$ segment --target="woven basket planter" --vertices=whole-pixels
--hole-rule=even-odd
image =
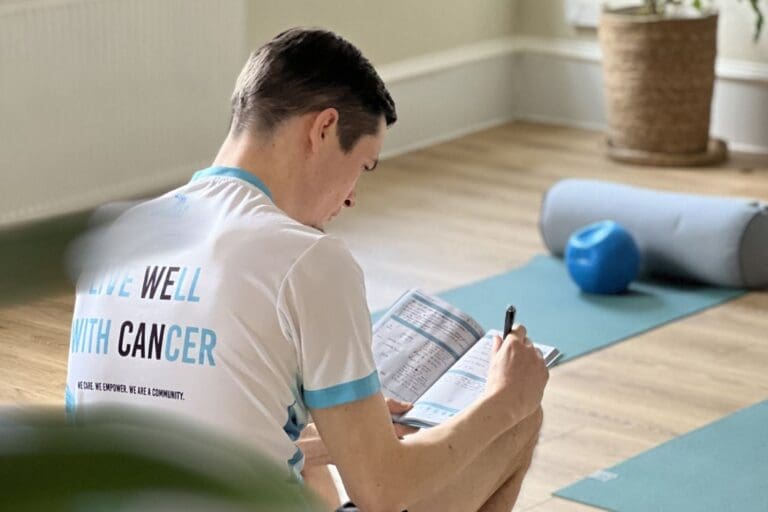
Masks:
[[[635,14],[629,9],[605,11],[600,18],[599,38],[603,54],[603,69],[609,128],[607,144],[609,156],[618,160],[655,165],[700,165],[722,160],[726,154],[725,144],[720,141],[710,141],[709,131],[716,51],[717,13],[693,18],[665,18],[660,16]]]

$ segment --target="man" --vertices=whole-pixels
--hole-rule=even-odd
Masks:
[[[542,359],[519,326],[505,340],[496,339],[485,397],[447,423],[403,437],[394,429],[389,412],[403,412],[409,405],[384,401],[371,351],[371,325],[362,272],[344,244],[321,229],[345,207],[355,206],[355,186],[361,173],[375,169],[386,128],[397,120],[392,99],[370,63],[351,44],[328,31],[293,29],[279,35],[252,54],[237,80],[233,95],[231,129],[211,167],[195,174],[189,184],[128,210],[111,229],[140,249],[119,251],[125,260],[81,280],[75,309],[67,386],[68,410],[87,417],[87,404],[110,401],[153,407],[190,418],[255,446],[323,494],[322,474],[311,462],[334,462],[350,496],[363,512],[410,510],[511,510],[529,465],[542,420],[540,404],[548,373]],[[311,412],[315,425],[300,442],[313,456],[308,465],[296,444]]]

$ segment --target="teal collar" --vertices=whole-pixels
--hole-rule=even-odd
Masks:
[[[191,181],[197,180],[213,176],[223,176],[236,178],[245,181],[261,190],[272,201],[272,196],[270,191],[263,181],[253,174],[246,171],[240,168],[235,167],[213,166],[199,171],[194,174]]]

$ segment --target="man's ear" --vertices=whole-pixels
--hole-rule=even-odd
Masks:
[[[316,115],[311,127],[309,135],[310,139],[310,146],[313,152],[317,152],[323,143],[329,140],[333,140],[337,138],[337,129],[339,117],[338,111],[334,108],[326,108]]]

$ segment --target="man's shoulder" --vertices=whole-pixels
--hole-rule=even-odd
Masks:
[[[296,221],[277,208],[273,206],[263,209],[257,213],[243,215],[227,225],[222,225],[220,236],[222,240],[249,251],[280,253],[284,258],[293,255],[297,258],[317,244],[326,239],[336,237],[330,237],[321,231]]]
[[[296,221],[279,208],[264,194],[234,179],[218,179],[229,186],[219,190],[202,180],[189,183],[166,193],[154,200],[154,207],[171,204],[178,211],[180,224],[190,224],[182,219],[188,215],[196,225],[194,231],[204,231],[208,242],[216,245],[217,249],[227,252],[243,250],[252,254],[260,254],[266,251],[279,252],[285,257],[290,257],[290,253],[300,254],[326,236],[323,232]]]
[[[257,214],[246,214],[220,227],[219,231],[211,235],[216,255],[241,269],[251,268],[259,272],[268,269],[285,277],[298,267],[310,267],[314,270],[335,268],[340,265],[348,269],[354,269],[359,271],[359,267],[346,243],[339,237],[300,223],[275,207],[264,209]]]

